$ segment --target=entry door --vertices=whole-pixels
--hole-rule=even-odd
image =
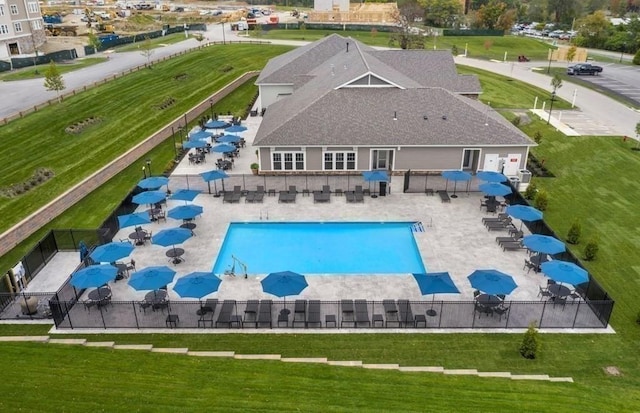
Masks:
[[[499,172],[500,163],[499,160],[499,154],[485,154],[483,169],[485,171],[492,171]]]
[[[520,163],[522,155],[520,154],[509,154],[505,161],[503,173],[508,176],[517,176],[518,172],[520,168]]]
[[[462,168],[463,170],[467,170],[476,171],[479,165],[480,149],[464,149],[463,153]]]

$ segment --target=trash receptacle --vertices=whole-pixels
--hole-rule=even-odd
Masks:
[[[520,181],[521,180],[517,177],[509,177],[509,180],[512,187],[517,191],[519,191]]]
[[[386,196],[387,190],[387,182],[381,181],[379,184],[379,195],[382,196]]]

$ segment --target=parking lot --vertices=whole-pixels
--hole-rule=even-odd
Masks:
[[[611,63],[605,64],[594,62],[596,64],[604,68],[603,72],[597,76],[582,75],[576,77],[583,81],[591,83],[601,89],[620,95],[630,103],[640,107],[640,67]]]

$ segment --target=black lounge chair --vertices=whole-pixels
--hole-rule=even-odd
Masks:
[[[254,196],[253,202],[263,203],[263,197],[264,199],[265,191],[264,186],[257,186],[257,190],[255,191]]]
[[[398,300],[398,307],[400,315],[400,325],[406,327],[410,324],[415,327],[415,322],[411,306],[409,300]]]
[[[220,324],[225,325],[230,328],[231,326],[231,318],[236,304],[235,300],[224,300],[218,317],[216,321],[216,327],[219,327]]]
[[[244,313],[243,327],[246,325],[253,324],[253,327],[257,327],[258,316],[259,306],[259,300],[248,300]]]
[[[218,299],[210,299],[206,300],[204,306],[203,304],[198,312],[200,316],[201,315],[205,313],[214,313],[218,303]]]
[[[506,214],[502,213],[495,217],[486,217],[482,218],[482,221],[483,223],[488,222],[502,222],[508,219],[510,217]]]
[[[302,324],[303,327],[306,327],[306,314],[307,300],[296,300],[294,307],[294,318],[292,324],[293,327],[296,327],[297,324]]]
[[[346,201],[349,203],[355,203],[356,201],[355,193],[352,191],[346,191],[345,194]]]
[[[212,312],[204,312],[199,316],[198,323],[198,327],[206,327],[207,323],[211,327],[213,327],[213,323],[214,313]]]
[[[504,242],[499,245],[501,245],[503,250],[506,251],[511,251],[523,249],[525,248],[520,241],[515,241],[511,242]]]
[[[279,202],[284,203],[294,203],[296,202],[297,190],[295,185],[291,186],[290,186],[288,191],[281,191],[280,194],[279,198]]]
[[[268,324],[269,328],[272,328],[272,313],[271,309],[272,305],[272,300],[261,300],[260,303],[258,317],[257,325],[258,327],[263,325]]]
[[[322,191],[314,191],[314,203],[319,202],[330,202],[330,188],[328,185],[324,185]]]
[[[352,323],[355,328],[354,307],[353,300],[341,300],[341,306],[342,316],[341,327],[346,323]]]
[[[366,300],[355,300],[356,320],[356,326],[362,324],[366,324],[367,328],[371,326],[371,324],[368,313],[368,306]]]
[[[441,202],[450,202],[450,198],[447,192],[445,191],[440,190],[436,192],[438,193],[438,194],[441,199]]]
[[[284,327],[288,327],[289,321],[289,311],[285,309],[284,309],[280,311],[280,312],[277,319],[277,326],[280,327],[282,326],[282,323],[284,323]]]
[[[321,327],[322,323],[321,322],[320,314],[321,304],[319,300],[310,300],[308,306],[308,317],[306,327]]]
[[[383,305],[385,313],[386,321],[386,327],[391,323],[395,323],[397,328],[400,326],[400,322],[398,318],[398,310],[395,301],[390,299],[385,299],[387,300],[383,300]]]
[[[364,202],[364,194],[363,189],[361,185],[356,185],[354,194],[355,196],[355,202]]]

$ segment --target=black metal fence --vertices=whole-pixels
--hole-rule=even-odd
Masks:
[[[125,44],[129,44],[139,42],[144,42],[147,38],[151,39],[161,37],[169,34],[185,32],[186,31],[206,31],[206,24],[186,24],[188,25],[183,25],[171,27],[166,27],[162,30],[158,30],[149,32],[136,34],[131,36],[118,37],[111,40],[103,41],[97,49],[99,51]],[[96,50],[91,46],[84,46],[85,54],[90,55],[94,54]]]
[[[463,328],[468,329],[491,328],[527,328],[533,321],[541,328],[606,328],[609,321],[598,316],[594,310],[601,314],[611,314],[613,300],[593,301],[581,299],[564,303],[549,301],[529,302],[509,301],[489,311],[479,311],[475,302],[386,300],[385,302],[357,300],[354,308],[351,300],[331,301],[298,300],[292,302],[266,300],[240,301],[231,300],[183,301],[165,301],[150,305],[143,302],[127,301],[96,303],[72,300],[57,300],[53,298],[50,305],[56,327],[62,329],[107,328],[112,329],[127,328],[138,329],[161,328],[210,328],[221,329],[244,328],[338,328],[398,328],[407,329],[430,328]]]
[[[7,61],[0,61],[0,72],[6,71],[38,65],[47,64],[52,60],[56,62],[60,62],[77,59],[77,53],[75,49],[69,49],[67,50],[63,50],[37,56],[38,57],[32,57],[10,58],[11,62]]]

